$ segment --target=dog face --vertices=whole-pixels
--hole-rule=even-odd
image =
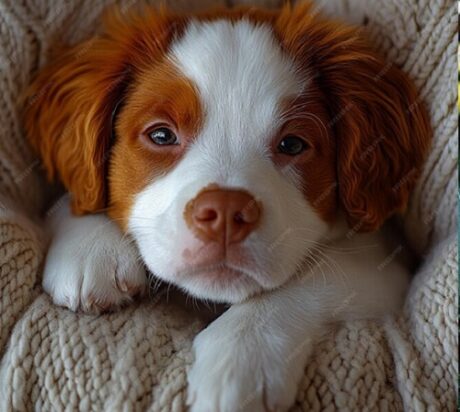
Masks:
[[[111,177],[116,183],[111,192],[111,212],[113,217],[121,219],[136,240],[144,260],[157,276],[180,285],[199,297],[236,301],[260,290],[277,287],[294,273],[310,247],[328,231],[328,218],[335,213],[334,190],[321,202],[315,203],[325,187],[333,186],[335,180],[334,159],[335,151],[325,109],[311,80],[280,47],[269,27],[244,20],[234,21],[218,20],[209,22],[191,22],[181,37],[172,43],[160,71],[154,66],[142,74],[119,115],[117,134],[119,141],[114,148]],[[138,169],[138,175],[130,182],[131,168]],[[309,109],[296,114],[298,107]],[[312,101],[304,99],[308,93]]]
[[[390,215],[403,210],[428,148],[429,128],[427,117],[410,82],[397,68],[384,62],[360,39],[357,30],[320,18],[306,5],[271,12],[248,9],[191,15],[149,11],[140,16],[110,15],[105,34],[71,50],[39,76],[31,89],[36,101],[26,111],[26,127],[31,140],[40,151],[51,176],[57,172],[73,195],[75,213],[93,212],[106,208],[110,216],[136,241],[145,264],[157,276],[179,286],[198,297],[227,302],[239,302],[253,294],[281,286],[301,268],[308,254],[336,229],[343,214],[354,232],[376,230]]]

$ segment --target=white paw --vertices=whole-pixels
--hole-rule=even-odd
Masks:
[[[69,308],[75,311],[93,312],[97,313],[115,309],[131,301],[133,296],[141,294],[145,291],[147,284],[145,269],[139,261],[138,253],[135,247],[129,239],[124,238],[119,228],[104,215],[90,215],[88,216],[66,218],[65,222],[60,222],[58,231],[54,236],[45,262],[43,285],[45,291],[51,295],[55,303]]]
[[[218,319],[196,337],[194,344],[195,361],[188,375],[188,397],[187,402],[192,412],[262,412],[286,411],[294,403],[297,390],[297,385],[304,368],[304,359],[298,361],[290,358],[290,354],[283,351],[284,344],[277,346],[277,337],[273,336],[271,345],[267,339],[257,334],[226,322],[222,322]]]

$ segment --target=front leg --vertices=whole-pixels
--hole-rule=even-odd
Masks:
[[[322,323],[306,316],[299,317],[301,310],[296,309],[294,300],[290,300],[288,290],[296,292],[295,288],[288,288],[281,292],[255,298],[249,302],[233,306],[198,335],[194,342],[195,362],[188,376],[189,386],[188,402],[193,412],[284,411],[294,402],[298,384],[313,346],[321,331]]]
[[[65,196],[55,209],[50,211],[47,221],[47,227],[50,232],[51,242],[45,262],[43,281],[43,288],[50,295],[55,303],[69,308],[75,311],[79,310],[87,312],[100,312],[115,309],[130,301],[134,295],[144,292],[147,285],[147,280],[144,267],[139,260],[137,249],[128,238],[124,236],[116,224],[104,214],[77,216],[71,214],[69,196]]]
[[[407,281],[407,272],[397,263],[388,264],[385,271],[379,270],[378,263],[384,261],[387,255],[383,250],[366,252],[372,256],[364,262],[359,258],[363,252],[352,254],[323,252],[323,264],[316,266],[301,278],[295,279],[281,289],[255,297],[244,303],[233,306],[197,336],[194,343],[195,362],[188,376],[189,386],[188,402],[193,412],[285,411],[294,403],[298,384],[314,345],[334,322],[346,319],[375,317],[396,309],[401,302]]]

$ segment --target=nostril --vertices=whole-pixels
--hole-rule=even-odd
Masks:
[[[240,212],[236,212],[233,219],[235,223],[240,224],[245,224],[246,222],[246,221],[242,213]]]
[[[196,214],[195,217],[198,221],[207,222],[213,221],[217,219],[218,215],[218,214],[215,209],[209,208],[199,210]]]
[[[257,203],[253,198],[243,208],[234,215],[234,222],[242,224],[249,224],[256,223],[260,216],[260,209]]]

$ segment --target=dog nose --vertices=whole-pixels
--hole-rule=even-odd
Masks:
[[[202,240],[206,242],[213,241],[228,244],[241,242],[244,239],[255,229],[260,218],[261,212],[260,208],[254,197],[243,191],[238,190],[216,189],[201,192],[187,204],[184,213],[186,221],[195,234]]]

